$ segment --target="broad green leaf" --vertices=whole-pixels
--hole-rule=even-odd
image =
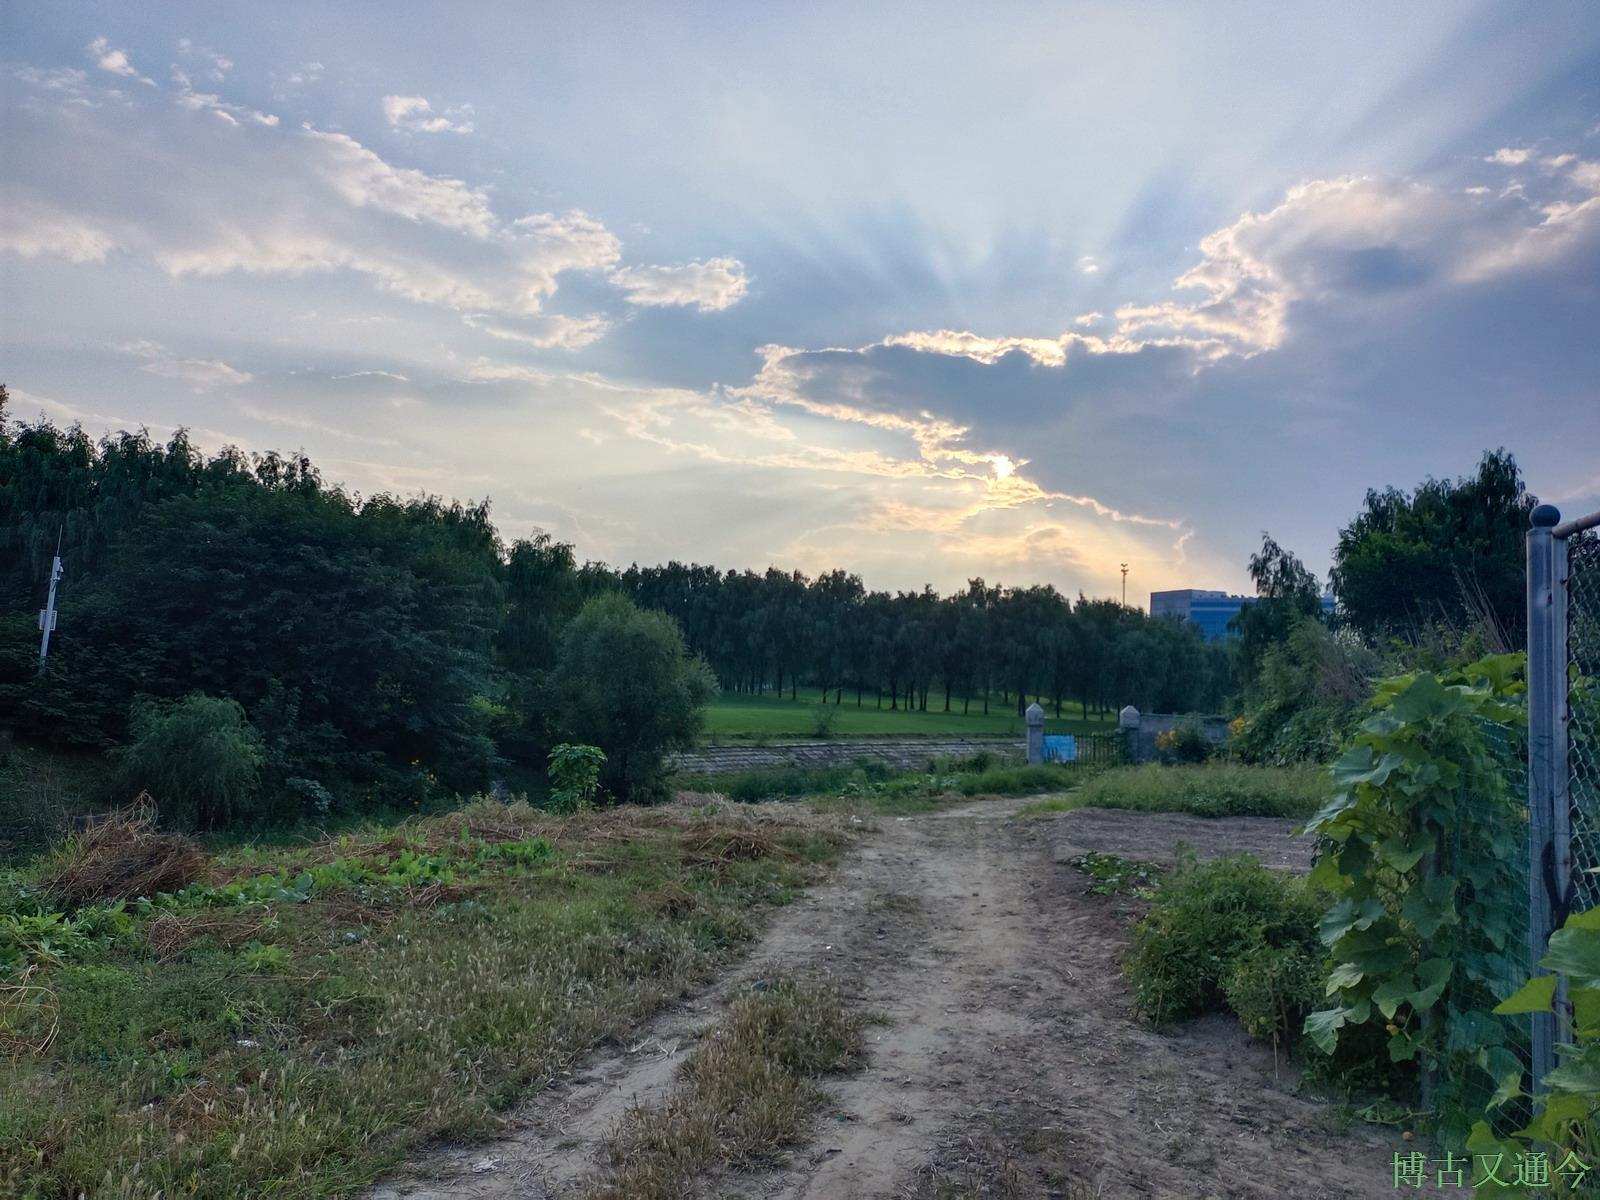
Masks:
[[[1600,1061],[1579,1060],[1565,1062],[1546,1075],[1544,1081],[1549,1090],[1576,1095],[1586,1093],[1591,1094],[1600,1093]]]
[[[1531,978],[1515,993],[1492,1010],[1495,1014],[1510,1015],[1550,1011],[1558,979],[1556,975],[1542,975]]]
[[[1305,1020],[1304,1032],[1321,1051],[1330,1055],[1335,1051],[1337,1042],[1337,1032],[1346,1022],[1347,1014],[1345,1009],[1341,1007],[1309,1013]]]
[[[1392,1019],[1401,1003],[1406,1002],[1416,989],[1415,981],[1409,971],[1386,981],[1377,987],[1372,994],[1372,1001],[1386,1019]]]
[[[1570,915],[1562,928],[1566,929],[1600,931],[1600,908],[1593,908]]]
[[[1403,873],[1411,870],[1431,848],[1427,839],[1420,838],[1413,840],[1402,833],[1388,838],[1380,845],[1379,854],[1383,861],[1395,870]]]
[[[1551,935],[1547,952],[1540,964],[1547,969],[1568,975],[1576,986],[1588,987],[1600,980],[1600,934],[1585,928],[1564,928]]]
[[[1356,802],[1353,790],[1346,787],[1335,792],[1325,804],[1305,825],[1305,830],[1309,832],[1318,832],[1353,806]]]
[[[1422,672],[1392,702],[1389,709],[1397,718],[1408,723],[1443,717],[1460,710],[1465,705],[1462,696],[1443,686],[1432,673]]]
[[[1593,988],[1571,988],[1568,994],[1572,1005],[1575,1030],[1580,1038],[1600,1036],[1600,991]]]
[[[1307,887],[1313,889],[1331,889],[1337,886],[1343,877],[1339,856],[1334,853],[1324,853],[1319,858],[1306,879]]]
[[[1403,1031],[1391,1037],[1387,1043],[1390,1061],[1396,1063],[1411,1060],[1415,1058],[1420,1047],[1420,1043],[1410,1035]]]
[[[1523,1095],[1522,1085],[1524,1077],[1523,1066],[1515,1055],[1501,1046],[1487,1050],[1480,1063],[1496,1084],[1496,1089],[1488,1103],[1489,1108],[1498,1107]]]
[[[1402,908],[1402,916],[1411,923],[1421,937],[1431,939],[1444,925],[1455,924],[1458,918],[1452,905],[1433,900],[1420,890],[1413,889],[1408,894]]]
[[[1326,987],[1326,994],[1331,996],[1337,991],[1358,984],[1364,976],[1363,970],[1351,963],[1345,962],[1339,962],[1330,971]]]
[[[1448,959],[1434,958],[1423,961],[1417,969],[1418,989],[1406,998],[1416,1012],[1423,1012],[1432,1007],[1442,993],[1452,973],[1452,965]]]
[[[1370,896],[1358,902],[1355,897],[1346,896],[1331,907],[1319,923],[1319,933],[1325,944],[1331,944],[1353,930],[1367,930],[1387,913],[1379,899]]]

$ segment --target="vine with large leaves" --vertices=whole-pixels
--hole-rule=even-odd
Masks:
[[[1415,1063],[1436,1081],[1430,1102],[1441,1138],[1462,1139],[1487,1108],[1520,1094],[1523,1067],[1516,1050],[1517,1026],[1491,1011],[1526,979],[1526,811],[1517,787],[1518,729],[1525,726],[1523,654],[1490,656],[1456,671],[1396,676],[1379,684],[1368,715],[1332,771],[1336,794],[1307,827],[1327,842],[1310,880],[1336,896],[1320,927],[1332,961],[1326,990],[1332,1004],[1306,1018],[1305,1033],[1327,1053],[1358,1026],[1380,1025],[1387,1034],[1390,1060]]]

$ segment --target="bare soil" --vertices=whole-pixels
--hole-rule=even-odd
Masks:
[[[1170,865],[1184,847],[1203,860],[1244,852],[1255,856],[1267,867],[1303,872],[1311,870],[1314,840],[1295,834],[1302,821],[1264,817],[1206,818],[1174,813],[1150,813],[1089,807],[1060,814],[1050,826],[1056,861],[1066,863],[1088,850]]]
[[[849,999],[885,1019],[869,1030],[867,1062],[858,1074],[825,1083],[829,1099],[806,1145],[759,1174],[729,1173],[703,1181],[702,1196],[830,1200],[1008,1197],[1334,1198],[1391,1196],[1394,1132],[1341,1122],[1333,1108],[1301,1090],[1292,1069],[1222,1016],[1159,1032],[1135,1019],[1120,968],[1133,912],[1128,901],[1091,894],[1086,877],[1056,859],[1061,845],[1158,857],[1177,841],[1168,816],[1124,813],[1017,819],[1022,800],[1000,800],[924,816],[884,820],[829,883],[780,913],[755,952],[720,984],[649,1022],[628,1044],[598,1052],[583,1071],[536,1096],[508,1121],[506,1136],[493,1144],[442,1148],[369,1200],[471,1200],[569,1197],[605,1171],[606,1136],[634,1105],[660,1099],[684,1056],[737,992],[779,972],[831,977]],[[1265,828],[1220,820],[1201,823],[1210,854],[1232,845],[1294,857],[1285,822],[1275,845]],[[1110,815],[1123,844],[1095,844]]]

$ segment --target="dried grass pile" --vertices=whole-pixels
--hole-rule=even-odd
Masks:
[[[68,909],[100,901],[121,900],[176,891],[199,879],[207,869],[208,857],[192,840],[179,834],[161,831],[156,827],[154,807],[147,796],[141,796],[131,807],[91,820],[84,829],[65,840],[56,852],[54,865],[42,881],[47,890]]]

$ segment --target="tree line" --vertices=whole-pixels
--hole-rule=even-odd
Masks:
[[[1132,703],[1147,710],[1190,711],[1218,708],[1231,687],[1230,655],[1226,646],[1206,643],[1195,627],[1155,618],[1111,600],[1069,599],[1051,585],[1004,587],[973,578],[964,591],[942,596],[929,586],[919,591],[868,591],[858,575],[836,569],[811,578],[797,571],[720,571],[710,566],[672,562],[662,566],[632,566],[608,577],[642,606],[667,612],[679,622],[690,645],[710,663],[724,691],[796,696],[800,687],[815,688],[834,702],[893,709],[987,711],[997,705],[1019,713],[1036,698],[1060,717],[1073,704],[1086,716]]]
[[[711,690],[792,696],[813,688],[837,704],[1016,712],[1036,698],[1054,713],[1098,713],[1132,702],[1145,710],[1214,711],[1250,686],[1266,651],[1292,624],[1286,608],[1312,610],[1315,586],[1276,559],[1257,574],[1261,597],[1236,644],[1206,644],[1196,630],[1107,600],[1067,597],[1048,585],[1002,587],[976,578],[958,592],[870,590],[851,572],[733,571],[695,563],[624,567],[578,562],[573,547],[545,534],[505,542],[482,504],[355,494],[325,480],[305,455],[200,453],[181,430],[163,443],[138,430],[92,439],[81,428],[8,421],[0,387],[0,731],[60,745],[109,750],[126,743],[136,706],[199,694],[236,703],[261,742],[264,774],[318,806],[331,794],[348,807],[479,790],[514,764],[540,764],[555,742],[611,739],[636,763],[650,755],[618,730],[606,733],[583,691],[614,698],[658,681],[666,708]],[[1386,637],[1403,617],[1482,608],[1508,627],[1517,622],[1520,533],[1529,501],[1508,455],[1488,455],[1478,478],[1369,495],[1368,509],[1342,533],[1333,577],[1347,619]],[[39,673],[37,613],[57,544],[68,567],[48,668]],[[656,748],[693,737],[693,712],[655,724]],[[628,600],[575,627],[577,615],[600,596]],[[671,618],[633,625],[628,607]],[[1396,563],[1433,562],[1433,570],[1406,575]],[[659,790],[659,777],[644,773],[642,791]],[[635,702],[627,719],[643,727],[643,709]]]

